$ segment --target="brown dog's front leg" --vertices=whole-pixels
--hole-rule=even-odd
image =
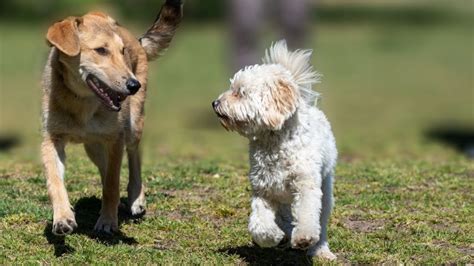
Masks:
[[[141,215],[145,213],[146,204],[146,200],[144,190],[145,189],[141,179],[141,163],[138,145],[132,147],[127,147],[128,160],[129,172],[129,181],[127,189],[128,193],[128,200],[129,212],[133,215]]]
[[[120,177],[120,171],[123,154],[124,144],[123,137],[121,136],[115,141],[107,144],[108,153],[107,169],[103,185],[103,191],[102,206],[100,216],[94,228],[97,231],[109,234],[118,230],[118,208],[120,197],[119,185]]]
[[[42,156],[47,182],[48,193],[53,206],[53,225],[52,232],[56,235],[64,235],[72,233],[75,228],[77,228],[77,224],[69,201],[66,189],[64,185],[65,157],[64,149],[65,145],[63,141],[54,139],[48,136],[44,138],[41,148]]]

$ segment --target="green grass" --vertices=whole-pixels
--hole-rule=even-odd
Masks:
[[[311,263],[301,252],[256,248],[247,231],[250,191],[247,175],[247,149],[245,140],[235,134],[226,133],[217,123],[209,104],[228,85],[226,28],[216,25],[194,25],[185,21],[168,53],[150,68],[150,80],[145,133],[143,144],[144,160],[143,177],[147,185],[148,213],[143,219],[133,220],[121,214],[121,233],[107,239],[92,233],[100,204],[100,182],[96,171],[79,146],[69,146],[66,177],[67,186],[79,225],[78,232],[63,239],[51,235],[51,211],[38,154],[40,138],[40,75],[47,51],[43,35],[47,25],[0,25],[0,135],[17,137],[19,144],[9,151],[0,152],[0,263],[93,263],[222,264]],[[321,106],[332,122],[340,153],[335,189],[336,203],[329,230],[330,245],[339,258],[338,263],[412,263],[428,264],[473,262],[474,164],[453,148],[435,141],[426,133],[440,125],[474,125],[472,25],[451,23],[431,25],[339,23],[321,25],[310,46],[315,49],[314,64],[324,75],[323,83],[316,89],[324,95]],[[127,173],[124,164],[122,188],[124,193]]]

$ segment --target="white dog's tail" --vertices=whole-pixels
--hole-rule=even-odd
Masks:
[[[321,75],[315,71],[310,63],[310,61],[312,50],[301,50],[289,51],[285,40],[280,40],[273,44],[265,53],[265,57],[262,59],[264,64],[279,64],[285,67],[292,73],[301,93],[301,96],[306,100],[308,104],[314,104],[319,95],[318,93],[312,90],[312,84],[319,83]]]

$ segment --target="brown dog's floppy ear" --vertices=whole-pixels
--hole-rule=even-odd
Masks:
[[[266,124],[273,130],[280,130],[284,123],[296,110],[298,103],[298,93],[297,88],[295,88],[293,84],[290,84],[282,80],[277,81],[277,82],[273,92],[272,91],[273,105],[270,109],[269,116],[264,119]]]
[[[80,23],[80,19],[71,17],[59,22],[54,23],[53,25],[49,27],[46,37],[47,40],[50,45],[55,47],[65,54],[69,56],[75,56],[79,54],[80,50],[80,44],[77,25]]]

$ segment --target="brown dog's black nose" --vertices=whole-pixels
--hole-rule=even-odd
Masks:
[[[216,100],[212,102],[212,105],[213,109],[216,109],[220,103],[220,101],[218,100]]]
[[[139,81],[135,79],[131,78],[127,80],[126,83],[127,90],[129,91],[131,95],[133,95],[140,89],[141,85]]]

